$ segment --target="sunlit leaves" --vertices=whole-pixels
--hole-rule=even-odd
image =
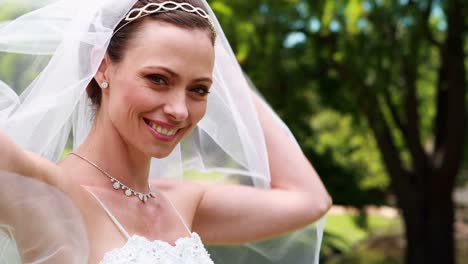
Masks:
[[[313,144],[318,154],[331,153],[333,160],[343,167],[353,170],[359,177],[358,184],[362,190],[379,189],[383,190],[387,189],[389,185],[389,181],[385,171],[380,161],[380,155],[371,134],[363,130],[357,129],[353,124],[354,121],[352,115],[342,115],[335,111],[328,109],[324,109],[311,118],[311,126],[316,135],[316,139]]]
[[[347,5],[345,9],[346,25],[346,29],[347,33],[353,35],[357,33],[359,29],[358,25],[358,21],[361,19],[362,13],[362,6],[361,1],[357,0],[349,0]]]
[[[416,80],[417,107],[420,118],[418,125],[423,146],[429,149],[433,135],[433,121],[436,109],[434,102],[440,55],[437,50],[427,39],[423,15],[430,1],[382,0],[322,0],[312,1],[302,0],[290,1],[244,0],[233,1],[225,0],[213,0],[228,6],[232,12],[221,11],[220,19],[237,55],[244,69],[272,105],[295,133],[308,157],[312,159],[334,196],[338,195],[343,185],[342,178],[346,179],[355,192],[388,186],[388,181],[380,155],[366,119],[361,110],[370,95],[376,96],[399,153],[406,167],[411,168],[412,162],[407,145],[393,116],[398,115],[401,122],[408,122],[405,100],[412,74]],[[443,1],[435,1],[430,11],[429,30],[439,42],[444,39],[446,20]],[[366,198],[361,196],[358,201],[363,202]],[[389,94],[385,100],[384,91]]]
[[[335,17],[336,13],[336,2],[334,1],[326,1],[323,11],[323,14],[321,19],[324,31],[326,32],[324,33],[328,32],[330,25]]]
[[[231,7],[221,1],[211,1],[210,4],[211,7],[216,14],[221,17],[228,18],[232,18],[233,16],[233,11]]]

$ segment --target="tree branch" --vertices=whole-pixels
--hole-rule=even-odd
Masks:
[[[404,169],[400,155],[393,138],[391,134],[391,130],[385,119],[382,111],[378,103],[377,94],[362,81],[365,78],[360,78],[358,73],[352,70],[351,64],[343,63],[342,64],[334,63],[333,65],[339,73],[343,80],[347,80],[355,89],[357,93],[355,97],[361,110],[366,117],[370,127],[373,132],[377,142],[377,144],[382,154],[383,160],[389,174],[392,179],[392,183],[396,192],[411,192],[410,180],[407,176],[410,174]]]
[[[464,61],[465,57],[464,52],[464,26],[463,5],[461,0],[451,0],[448,4],[447,16],[448,20],[447,37],[444,43],[441,53],[441,65],[439,71],[439,76],[437,96],[437,112],[435,122],[435,147],[433,155],[434,164],[440,175],[445,175],[451,179],[445,183],[453,186],[455,177],[460,167],[463,154],[464,141],[466,137],[465,133],[466,127],[466,102],[465,98],[466,92],[466,71]]]
[[[424,175],[422,172],[426,167],[428,163],[428,158],[421,141],[420,130],[419,131],[420,119],[418,109],[419,102],[416,93],[416,85],[417,73],[419,41],[413,39],[411,44],[411,57],[405,57],[402,61],[402,75],[405,81],[404,88],[406,88],[406,92],[404,95],[404,101],[406,117],[405,127],[406,131],[405,136],[405,140],[411,154],[414,168],[418,175]]]
[[[407,136],[407,129],[403,123],[402,119],[400,117],[399,113],[398,113],[396,105],[392,99],[387,85],[383,85],[383,96],[384,100],[390,111],[392,118],[395,123],[395,124],[405,137]]]
[[[365,114],[368,120],[370,127],[374,134],[388,172],[392,179],[392,183],[394,186],[394,190],[401,198],[403,193],[410,193],[414,191],[410,183],[413,179],[409,177],[412,174],[405,170],[398,150],[391,134],[391,129],[385,120],[383,113],[377,102],[377,94],[368,93],[366,97],[359,96],[358,100],[360,103],[361,109]],[[360,100],[359,98],[365,98],[368,100]]]
[[[438,41],[435,38],[430,28],[429,23],[430,16],[433,6],[433,1],[431,0],[429,0],[427,5],[423,13],[422,19],[423,31],[425,35],[429,42],[435,46],[440,49],[442,46],[442,44]]]
[[[421,42],[418,35],[419,31],[415,28],[410,29],[409,35],[410,39],[406,43],[402,40],[398,41],[396,36],[397,30],[390,25],[389,27],[391,34],[387,35],[391,44],[389,49],[393,51],[393,56],[398,58],[401,66],[400,68],[402,79],[404,80],[403,84],[399,83],[396,85],[403,91],[404,109],[404,119],[402,120],[392,99],[387,86],[384,85],[383,93],[386,104],[387,104],[395,124],[402,134],[405,142],[411,154],[414,171],[413,175],[424,175],[423,171],[427,164],[428,158],[421,141],[419,126],[418,102],[416,92],[416,83],[418,71],[419,58]],[[381,70],[382,74],[380,83],[390,83],[389,76],[382,68]],[[417,4],[413,2],[408,4],[410,8],[417,9]],[[402,46],[408,46],[407,52],[401,52]],[[424,179],[415,179],[420,183]]]

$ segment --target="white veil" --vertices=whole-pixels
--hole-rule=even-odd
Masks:
[[[0,171],[0,264],[43,263],[61,263],[80,264],[87,263],[89,251],[86,230],[79,212],[70,199],[60,191],[42,182],[26,177]]]
[[[20,7],[12,12],[12,16],[22,15],[10,22],[0,21],[0,127],[21,147],[37,153],[53,161],[59,160],[71,135],[73,149],[79,146],[90,132],[94,111],[84,89],[94,76],[105,53],[114,29],[137,0],[34,0],[0,0],[1,9],[12,4]],[[207,174],[220,180],[228,180],[263,188],[270,188],[270,174],[264,136],[249,90],[251,89],[214,14],[206,2],[205,3],[218,34],[215,46],[216,55],[213,86],[209,97],[207,112],[191,135],[181,142],[167,158],[152,160],[151,177],[175,177],[182,178],[192,173]],[[216,258],[222,254],[232,254],[232,257],[224,257],[216,263],[317,263],[323,226],[317,225],[275,240],[235,247],[215,247],[212,255]],[[282,124],[281,120],[271,111],[272,115]],[[284,129],[294,138],[283,123]]]

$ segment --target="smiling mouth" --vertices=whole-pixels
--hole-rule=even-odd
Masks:
[[[180,129],[173,128],[175,129],[168,129],[160,126],[147,119],[144,119],[145,123],[157,133],[164,136],[171,137],[175,135],[178,131]]]

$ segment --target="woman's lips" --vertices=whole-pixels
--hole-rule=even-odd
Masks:
[[[147,119],[144,119],[145,122],[147,126],[155,137],[162,140],[166,141],[170,141],[176,138],[177,135],[180,130],[180,128],[172,127],[165,124],[163,124],[159,122]]]

